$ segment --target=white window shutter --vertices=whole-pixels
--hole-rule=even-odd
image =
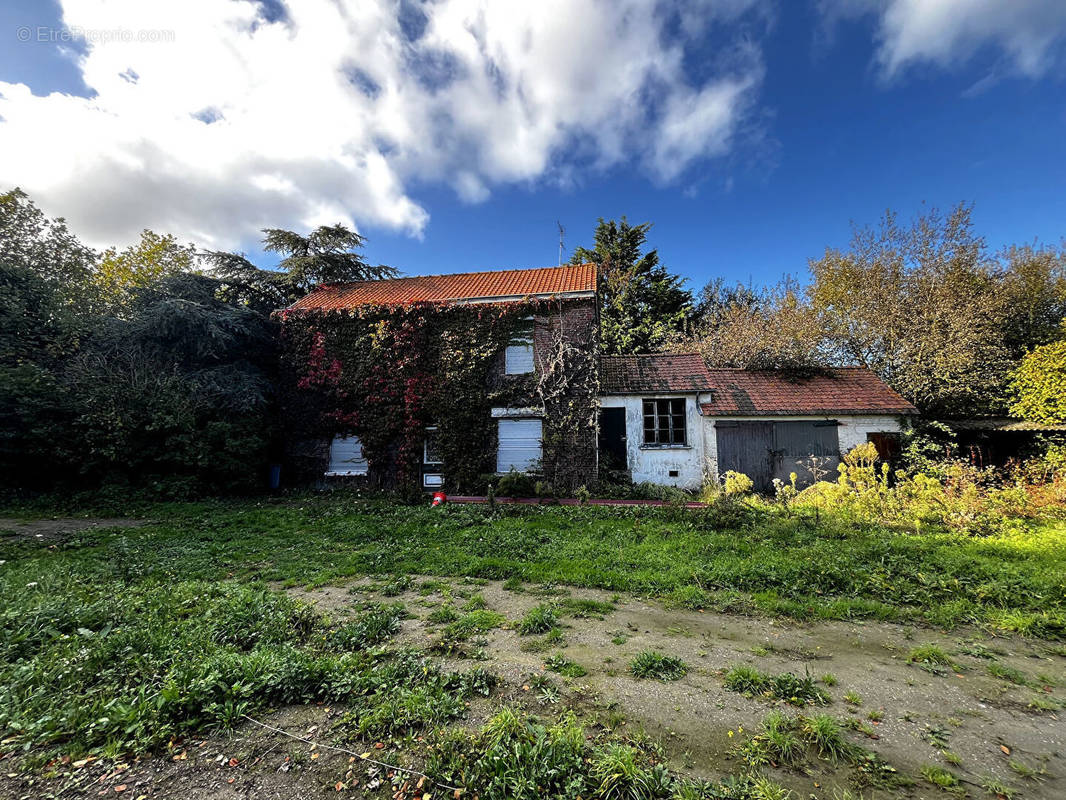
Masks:
[[[509,375],[525,374],[532,373],[534,369],[533,336],[533,325],[530,323],[523,326],[516,332],[512,341],[505,349],[505,373]]]
[[[538,419],[499,419],[498,424],[498,447],[497,472],[504,473],[514,470],[521,472],[529,471],[538,465],[542,457],[542,421]]]
[[[361,442],[357,436],[335,436],[330,446],[330,461],[327,475],[366,475],[368,471],[368,463],[364,456]]]

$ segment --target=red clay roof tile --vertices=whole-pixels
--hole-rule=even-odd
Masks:
[[[596,264],[584,264],[534,269],[520,269],[441,275],[434,275],[326,285],[321,285],[289,307],[293,310],[333,310],[348,309],[366,305],[398,305],[423,302],[438,303],[451,301],[496,300],[587,292],[594,292],[596,288]]]
[[[702,403],[703,414],[710,416],[754,416],[864,414],[916,414],[917,409],[870,371],[862,367],[841,367],[807,378],[795,378],[780,372],[721,368],[709,370],[712,385],[710,401]]]
[[[708,369],[700,355],[691,353],[626,356],[603,356],[600,360],[600,394],[683,393],[706,392],[701,407],[704,414],[710,416],[744,416],[909,414],[918,413],[914,407],[865,367],[844,367],[806,378],[798,378],[783,372],[720,368]]]
[[[626,356],[603,356],[600,360],[600,391],[604,394],[626,394],[652,392],[685,393],[710,390],[711,386],[710,376],[704,361],[698,353],[683,354],[657,354]]]

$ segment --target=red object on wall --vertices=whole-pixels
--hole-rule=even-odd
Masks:
[[[436,506],[444,504],[446,502],[447,498],[446,494],[441,491],[433,493],[432,506]]]

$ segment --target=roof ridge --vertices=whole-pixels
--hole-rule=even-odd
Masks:
[[[527,272],[564,269],[565,268],[598,267],[597,262],[584,262],[580,264],[570,264],[545,267],[519,267],[498,269],[476,270],[452,273],[437,273],[426,275],[416,275],[356,281],[342,281],[320,284],[313,289],[332,287],[341,287],[372,283],[376,284],[386,282],[414,280],[430,278],[442,278],[463,277],[475,275],[496,274],[508,272]]]
[[[659,357],[697,356],[702,357],[700,353],[696,351],[686,352],[677,353],[673,352],[667,353],[652,353],[630,354],[606,354],[599,356],[602,358],[636,358]]]

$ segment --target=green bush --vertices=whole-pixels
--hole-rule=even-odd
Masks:
[[[535,477],[526,473],[520,473],[512,469],[511,471],[501,476],[495,487],[495,497],[524,498],[537,497],[536,491],[537,481]]]
[[[723,474],[723,491],[728,496],[741,496],[749,494],[754,490],[754,482],[745,474],[730,470]]]

